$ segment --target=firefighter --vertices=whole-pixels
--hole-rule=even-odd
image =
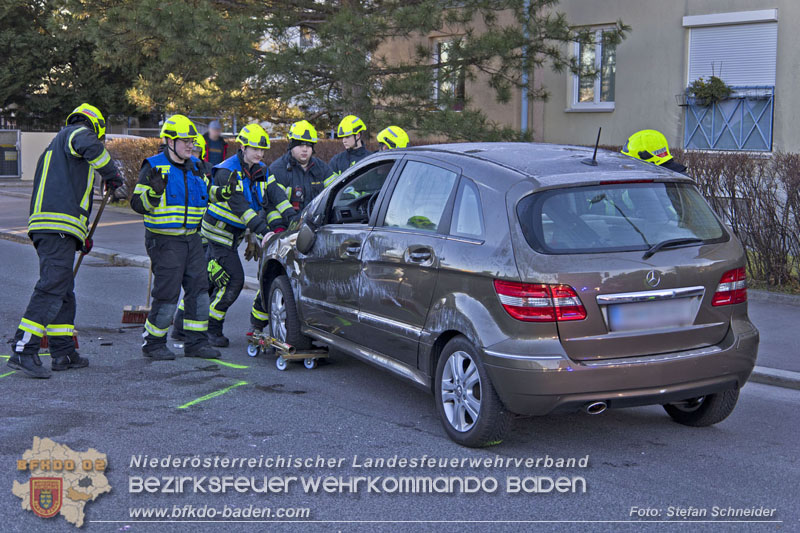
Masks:
[[[220,352],[209,345],[207,334],[209,301],[207,265],[198,228],[209,201],[229,199],[232,192],[232,185],[212,186],[192,159],[192,153],[198,133],[193,123],[184,115],[174,115],[164,122],[161,131],[166,147],[162,152],[144,160],[131,203],[133,209],[144,216],[146,250],[150,257],[154,278],[151,309],[145,324],[143,356],[157,360],[172,360],[176,356],[166,347],[166,335],[172,322],[182,287],[184,291],[185,314],[183,325],[186,335],[183,354],[187,357],[220,358]]]
[[[408,134],[401,128],[397,126],[389,126],[379,132],[376,139],[380,144],[380,151],[398,148],[406,148],[410,140]]]
[[[192,160],[205,177],[210,180],[212,176],[212,167],[210,163],[204,160],[207,155],[206,150],[207,146],[204,136],[198,135],[195,139],[195,146],[192,153]],[[181,298],[173,322],[173,330],[171,335],[173,339],[183,342],[186,338],[183,328],[183,324],[185,307],[185,302]],[[224,279],[225,273],[221,273],[222,278],[212,277],[212,272],[215,274],[220,274],[220,268],[218,264],[209,265],[210,282],[217,283]],[[201,234],[201,238],[204,256],[206,257],[208,244],[206,238]],[[209,289],[209,298],[211,293]]]
[[[288,137],[290,142],[287,153],[276,160],[270,165],[270,172],[285,191],[291,202],[294,209],[299,212],[318,194],[325,188],[325,182],[331,183],[337,176],[325,162],[313,155],[315,146],[318,140],[317,131],[308,121],[302,120],[291,125]]]
[[[625,155],[660,166],[679,173],[686,173],[687,167],[675,161],[669,150],[668,143],[665,136],[660,132],[656,130],[642,130],[633,134],[627,141],[621,152]]]
[[[260,241],[273,229],[285,224],[284,219],[294,219],[297,215],[282,188],[277,185],[274,176],[267,176],[267,167],[262,161],[265,152],[270,146],[268,134],[259,124],[249,124],[240,130],[236,140],[242,146],[237,153],[213,168],[215,184],[236,183],[233,194],[228,200],[210,205],[202,223],[202,233],[209,243],[208,256],[210,261],[220,266],[227,278],[226,283],[219,283],[212,292],[210,308],[209,339],[212,345],[220,347],[228,346],[230,340],[223,335],[223,328],[226,312],[238,297],[244,286],[245,276],[238,249],[246,230],[250,230]],[[268,314],[262,305],[261,296],[257,294],[251,309],[251,331],[263,329],[268,320]]]
[[[333,172],[337,176],[359,161],[371,154],[364,146],[364,136],[366,132],[366,125],[361,119],[354,115],[348,115],[341,120],[337,129],[337,135],[342,141],[345,151],[339,153],[330,160],[329,164]],[[334,181],[335,176],[331,176],[324,184],[326,187]]]
[[[28,234],[32,240],[39,258],[40,276],[14,337],[14,350],[7,363],[9,367],[34,378],[50,378],[50,371],[43,366],[38,354],[42,337],[47,334],[52,357],[51,370],[56,371],[86,367],[90,362],[75,351],[73,337],[76,303],[74,292],[73,263],[76,251],[86,254],[91,250],[93,242],[87,238],[87,226],[92,206],[93,187],[96,170],[101,175],[107,191],[112,190],[115,198],[124,196],[123,181],[118,173],[116,165],[102,143],[106,128],[103,116],[95,106],[84,103],[73,110],[67,118],[66,124],[50,143],[38,160],[31,200]]]
[[[195,161],[203,173],[208,178],[212,178],[212,173],[213,165],[206,160],[207,154],[207,144],[204,136],[198,135],[195,140],[195,147],[192,154]]]

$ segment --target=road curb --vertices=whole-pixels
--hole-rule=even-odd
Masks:
[[[751,375],[749,381],[759,383],[800,390],[800,372],[777,369],[766,367],[756,366]]]
[[[800,306],[800,296],[796,295],[772,292],[762,290],[748,289],[748,300],[767,303],[776,303],[788,305]]]
[[[145,268],[150,268],[150,260],[148,256],[124,253],[102,248],[94,248],[88,255],[108,262],[113,265],[120,266],[131,266]],[[19,234],[0,231],[0,239],[7,240],[24,244],[32,244],[32,242],[26,234]],[[257,291],[260,287],[257,278],[247,276],[245,278],[244,289]]]

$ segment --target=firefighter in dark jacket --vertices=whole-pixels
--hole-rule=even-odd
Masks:
[[[292,124],[288,136],[290,143],[288,152],[276,160],[269,167],[270,174],[274,175],[278,183],[286,192],[294,209],[299,212],[318,194],[324,189],[326,180],[330,179],[330,183],[337,177],[326,163],[313,155],[314,147],[318,140],[317,131],[308,121],[304,120]]]
[[[91,212],[95,171],[100,173],[107,189],[122,192],[123,180],[119,177],[116,165],[102,143],[106,127],[103,116],[96,107],[83,103],[68,116],[65,127],[54,138],[39,159],[35,173],[28,226],[28,235],[32,240],[39,258],[40,276],[14,337],[14,350],[7,363],[9,367],[36,378],[50,378],[50,371],[43,366],[38,354],[42,337],[47,333],[51,354],[51,369],[57,371],[88,366],[88,360],[79,356],[74,347],[73,337],[76,303],[74,292],[73,263],[76,250],[88,254],[93,244],[87,238],[87,224]]]
[[[239,133],[236,140],[242,147],[236,154],[214,167],[214,184],[236,183],[233,193],[228,200],[211,204],[203,218],[202,233],[209,243],[208,256],[210,262],[220,265],[227,277],[227,283],[218,283],[212,292],[210,308],[209,340],[213,346],[226,347],[230,340],[223,335],[223,328],[226,312],[238,297],[244,286],[245,276],[238,249],[247,228],[261,241],[269,231],[285,225],[285,220],[293,219],[298,215],[290,204],[284,191],[277,184],[273,176],[267,176],[267,167],[261,161],[270,144],[267,132],[257,123],[246,125]],[[268,320],[268,315],[262,305],[260,294],[257,294],[251,309],[251,330],[262,330]]]
[[[207,144],[205,139],[202,135],[196,136],[196,144],[193,153],[193,158],[206,177],[210,179],[212,176],[213,165],[206,160],[207,154]]]
[[[362,120],[354,115],[348,115],[341,120],[337,129],[337,137],[341,139],[345,150],[336,155],[330,160],[329,164],[335,176],[331,176],[324,184],[325,188],[332,183],[336,177],[356,163],[372,153],[365,148],[364,143],[364,136],[366,132],[366,125]]]
[[[209,302],[207,264],[198,230],[209,201],[230,198],[231,186],[212,186],[192,158],[192,153],[198,133],[193,123],[184,115],[173,115],[162,125],[161,136],[167,148],[143,162],[131,204],[135,211],[144,215],[146,249],[150,257],[154,278],[151,309],[145,324],[143,356],[159,360],[175,359],[175,355],[166,347],[166,335],[173,320],[182,285],[184,290],[185,313],[182,325],[186,333],[184,354],[188,357],[219,358],[220,352],[209,345],[207,335]]]

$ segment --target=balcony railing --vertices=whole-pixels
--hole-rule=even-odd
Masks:
[[[684,149],[735,151],[772,151],[773,133],[774,86],[733,86],[734,92],[729,98],[710,105],[703,105],[688,94],[685,99],[685,120]]]

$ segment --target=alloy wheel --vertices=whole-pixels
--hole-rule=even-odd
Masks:
[[[475,362],[469,354],[463,351],[456,351],[450,355],[446,362],[441,381],[441,400],[447,420],[454,429],[461,432],[468,432],[475,424],[480,414],[482,393],[480,376]]]
[[[276,288],[273,292],[270,301],[270,324],[273,336],[280,341],[285,342],[287,337],[287,327],[286,323],[287,315],[286,303],[283,292],[280,288]]]

